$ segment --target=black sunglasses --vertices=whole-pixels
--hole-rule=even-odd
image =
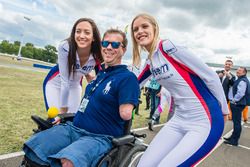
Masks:
[[[120,47],[121,43],[122,42],[112,42],[106,41],[102,41],[101,43],[102,47],[106,48],[110,45],[108,44],[111,44],[112,48],[116,49]]]

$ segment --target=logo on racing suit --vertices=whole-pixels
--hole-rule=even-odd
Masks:
[[[94,67],[95,66],[91,65],[87,66],[89,65],[83,66],[81,69],[80,64],[77,63],[76,65],[76,69],[79,70],[80,69],[84,71],[91,71]]]
[[[165,72],[169,71],[169,68],[167,64],[164,64],[163,66],[156,68],[153,69],[152,72],[154,76],[156,76],[160,74],[167,73]]]
[[[106,85],[105,89],[103,91],[104,94],[108,94],[109,90],[110,92],[111,86],[110,86],[112,82],[113,81],[109,81]]]

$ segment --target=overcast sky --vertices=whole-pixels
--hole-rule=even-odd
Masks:
[[[157,19],[160,27],[160,37],[164,39],[168,38],[174,42],[185,46],[189,48],[206,62],[222,63],[223,64],[227,57],[232,57],[236,65],[241,65],[250,66],[250,0],[0,0],[0,40],[19,41],[22,39],[24,43],[29,42],[37,46],[43,47],[48,44],[53,45],[57,47],[60,41],[68,37],[75,21],[81,17],[89,17],[94,19],[102,33],[107,29],[111,27],[117,27],[124,30],[125,26],[131,23],[132,19],[138,14],[144,12],[151,14]],[[127,63],[131,61],[131,42],[128,51],[125,57]],[[30,21],[24,19],[24,16],[30,18]],[[128,35],[130,40],[130,31]]]

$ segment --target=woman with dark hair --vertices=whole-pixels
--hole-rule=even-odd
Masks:
[[[58,48],[58,64],[50,70],[44,81],[43,86],[44,98],[47,111],[49,107],[56,107],[60,109],[60,113],[73,113],[77,112],[80,102],[82,91],[81,83],[83,75],[89,83],[94,77],[90,73],[94,68],[96,73],[97,73],[103,60],[101,54],[101,40],[99,31],[95,23],[92,19],[86,18],[80,18],[74,24],[69,38],[66,39],[61,42]]]

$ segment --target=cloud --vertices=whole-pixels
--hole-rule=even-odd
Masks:
[[[230,49],[215,49],[213,50],[215,54],[235,54],[235,55],[239,53],[239,49],[232,49],[228,48]]]
[[[249,29],[250,11],[248,8],[250,5],[250,1],[246,0],[236,1],[238,0],[184,0],[157,0],[135,0],[131,1],[121,0],[119,2],[114,0],[105,1],[95,0],[90,1],[84,0],[64,1],[66,0],[40,0],[36,1],[16,0],[10,1],[0,1],[0,8],[0,40],[7,39],[11,41],[20,40],[21,34],[24,34],[24,42],[30,42],[38,46],[43,46],[50,44],[57,46],[60,41],[68,37],[74,22],[81,17],[90,17],[96,22],[102,34],[107,29],[111,27],[117,27],[120,29],[124,29],[126,25],[130,24],[134,16],[140,13],[149,13],[157,19],[160,27],[160,37],[164,39],[167,38],[178,44],[184,45],[192,50],[206,61],[221,61],[223,63],[226,56],[237,56],[236,61],[245,60],[250,50],[249,46],[250,40],[250,27]],[[127,62],[131,61],[131,40],[124,58]],[[23,19],[24,16],[31,18],[31,22]]]

